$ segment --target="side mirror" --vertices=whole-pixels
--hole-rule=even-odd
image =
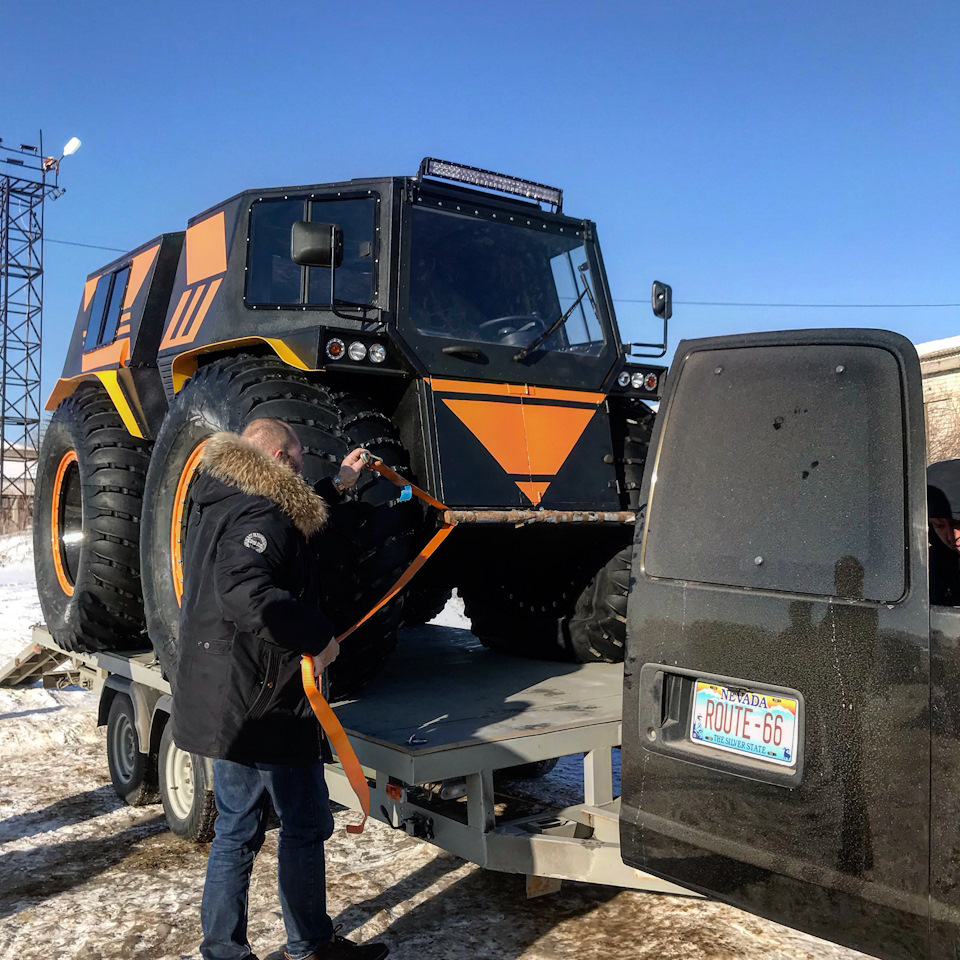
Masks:
[[[665,320],[669,320],[672,316],[672,288],[667,284],[662,283],[658,281],[654,281],[652,287],[652,307],[654,315]]]
[[[315,222],[299,221],[293,224],[291,235],[291,259],[300,265],[327,268],[341,266],[343,259],[343,231],[337,224]]]

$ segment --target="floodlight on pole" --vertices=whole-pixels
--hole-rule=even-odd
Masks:
[[[73,155],[81,146],[81,140],[76,137],[71,137],[64,146],[60,157],[58,159],[51,156],[44,158],[42,168],[44,172],[53,171],[57,176],[59,173],[59,166],[64,157]]]

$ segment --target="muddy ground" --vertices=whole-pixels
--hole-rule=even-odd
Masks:
[[[0,689],[0,959],[5,960],[98,960],[111,957],[162,960],[199,957],[199,907],[208,848],[182,841],[168,832],[159,806],[131,809],[118,800],[109,781],[103,729],[97,729],[95,696],[80,689]],[[617,960],[621,958],[786,960],[852,958],[862,956],[723,906],[699,900],[624,891],[594,885],[567,883],[559,893],[527,901],[522,877],[489,873],[374,821],[358,840],[341,829],[355,814],[336,813],[338,828],[327,849],[329,911],[345,934],[359,940],[377,938],[389,944],[395,960]],[[29,624],[40,619],[31,569],[19,553],[4,562],[0,548],[0,665],[27,644]],[[283,926],[276,895],[276,831],[271,831],[255,867],[250,898],[250,940],[261,957],[284,942]]]

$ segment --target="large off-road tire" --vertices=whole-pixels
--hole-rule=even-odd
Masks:
[[[212,763],[207,759],[179,749],[172,738],[172,725],[168,722],[164,728],[160,739],[158,763],[160,796],[166,820],[173,833],[186,839],[201,843],[210,842],[214,836],[214,826],[217,814],[214,793]]]
[[[247,422],[262,417],[279,417],[292,425],[304,446],[304,476],[310,483],[336,473],[345,454],[360,445],[403,473],[410,467],[393,423],[366,398],[329,389],[274,358],[240,356],[222,359],[200,369],[180,391],[158,435],[146,485],[142,563],[147,620],[150,635],[166,676],[171,677],[176,658],[180,598],[182,591],[182,539],[189,511],[189,485],[201,458],[203,442],[216,430],[239,431]],[[411,503],[382,502],[396,493],[392,486],[367,471],[346,500],[333,508],[327,528],[312,540],[320,563],[322,591],[321,605],[339,633],[350,626],[386,592],[411,558],[417,511]],[[348,638],[330,672],[332,698],[348,696],[377,673],[394,647],[402,602],[397,598]]]
[[[472,631],[490,649],[514,655],[570,662],[622,662],[626,623],[626,598],[630,568],[631,546],[625,542],[632,531],[623,530],[598,542],[543,549],[520,543],[512,556],[506,550],[458,587]]]
[[[403,598],[402,623],[404,627],[413,627],[428,623],[441,613],[452,595],[452,588],[439,587],[428,584],[422,587],[417,584],[418,579],[414,578],[409,587],[405,590]]]
[[[150,444],[129,434],[107,394],[98,383],[84,383],[57,407],[46,431],[37,466],[33,525],[35,565],[39,596],[46,625],[57,644],[69,652],[92,652],[108,650],[139,651],[150,648],[145,633],[140,573],[139,542],[143,490],[150,456]]]
[[[134,708],[129,696],[117,692],[110,706],[107,725],[107,756],[109,773],[117,795],[130,806],[139,806],[155,803],[160,799],[158,781],[157,756],[140,752],[135,722]]]

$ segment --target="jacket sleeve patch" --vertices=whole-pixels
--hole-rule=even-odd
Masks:
[[[246,535],[243,541],[244,546],[255,551],[256,553],[261,554],[266,550],[268,544],[265,535],[259,532],[251,532]]]

